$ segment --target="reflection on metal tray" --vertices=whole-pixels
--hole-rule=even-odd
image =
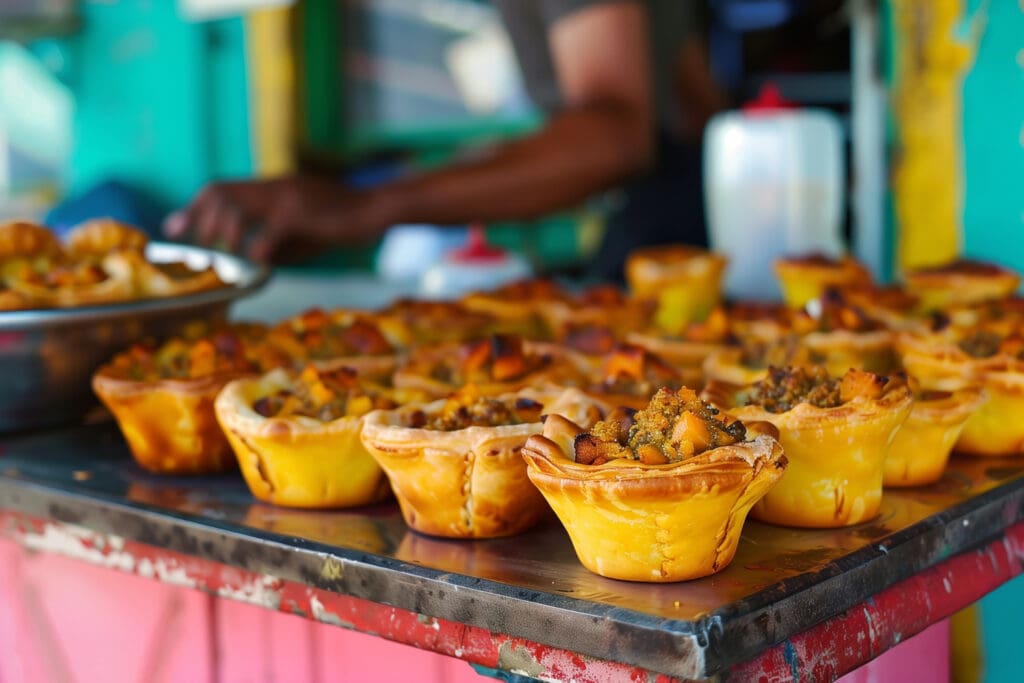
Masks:
[[[231,302],[257,291],[269,279],[269,270],[228,254],[192,246],[150,242],[146,251],[147,258],[155,262],[184,262],[193,269],[203,269],[212,265],[227,286],[184,296],[147,299],[84,307],[0,312],[0,433],[77,420],[96,404],[90,385],[92,372],[117,352],[144,338],[166,338],[176,333],[189,322],[198,319],[216,321],[225,319]]]
[[[869,523],[842,529],[802,530],[747,521],[733,562],[719,574],[693,581],[669,584],[644,584],[606,579],[588,572],[577,560],[566,532],[553,517],[521,536],[480,541],[446,540],[423,536],[406,528],[395,502],[342,511],[308,511],[273,507],[254,501],[237,473],[212,477],[168,478],[145,473],[134,463],[118,430],[109,423],[0,439],[0,508],[64,522],[278,579],[348,595],[565,649],[688,679],[714,675],[860,603],[897,582],[994,537],[1021,519],[1024,508],[1024,460],[953,458],[944,479],[932,486],[884,492],[880,515]]]

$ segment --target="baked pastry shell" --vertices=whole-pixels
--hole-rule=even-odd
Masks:
[[[980,372],[980,381],[986,398],[967,420],[955,446],[956,451],[975,456],[991,457],[1019,455],[1024,454],[1024,407],[1024,366],[1018,362],[1000,368],[988,367]]]
[[[859,369],[881,374],[892,372],[898,366],[893,341],[893,333],[888,330],[879,330],[860,332],[845,330],[835,330],[830,332],[813,332],[803,336],[800,342],[814,355],[823,359],[822,363],[831,375],[840,376],[851,368]]]
[[[966,387],[938,398],[917,397],[906,420],[897,432],[886,456],[883,480],[884,487],[903,487],[925,485],[938,481],[942,476],[953,448],[969,418],[985,400],[985,395],[979,387]]]
[[[994,267],[990,273],[974,273],[943,270],[939,271],[924,270],[907,272],[904,277],[907,291],[919,297],[918,309],[924,311],[932,311],[963,304],[970,304],[999,299],[1009,296],[1018,288],[1021,278],[1016,272]]]
[[[784,413],[771,413],[758,406],[734,406],[734,397],[739,387],[711,381],[703,392],[704,399],[744,421],[765,421],[776,425],[789,465],[780,482],[755,505],[751,514],[755,519],[786,526],[821,528],[833,528],[857,524],[876,516],[881,501],[885,458],[896,432],[911,410],[913,399],[910,389],[905,386],[891,388],[879,399],[856,398],[836,408],[819,408],[803,402]]]
[[[666,338],[655,334],[640,332],[635,332],[627,335],[626,339],[627,343],[639,346],[653,353],[677,369],[684,385],[696,388],[703,386],[705,379],[703,363],[710,355],[727,347],[725,343],[703,342]]]
[[[646,299],[658,302],[653,321],[657,327],[668,332],[676,332],[689,323],[704,320],[721,301],[722,277],[728,262],[724,255],[691,247],[676,245],[637,249],[629,253],[625,262],[625,277],[631,293],[638,299]]]
[[[448,538],[489,538],[509,536],[525,531],[547,514],[549,509],[542,496],[528,479],[521,449],[530,435],[542,431],[540,422],[493,427],[474,426],[454,431],[442,431],[404,426],[403,416],[418,409],[430,416],[440,412],[446,401],[440,400],[428,404],[407,406],[393,411],[376,411],[366,416],[362,434],[363,444],[387,473],[407,525],[418,532]],[[578,390],[568,390],[560,395],[525,392],[518,394],[539,400],[549,409],[575,418],[589,413],[592,405]],[[516,398],[513,393],[500,398]]]
[[[827,288],[869,284],[872,279],[867,270],[853,259],[845,258],[835,262],[822,263],[796,258],[794,259],[778,259],[773,266],[779,282],[784,302],[793,309],[801,309],[810,301],[821,296]]]
[[[517,391],[527,387],[537,388],[575,386],[584,383],[588,371],[593,371],[594,361],[588,360],[585,355],[558,344],[523,340],[523,352],[532,355],[548,355],[552,361],[543,367],[506,381],[473,382],[482,395],[493,396]],[[426,347],[413,351],[394,373],[393,380],[394,386],[399,389],[417,391],[433,398],[446,397],[461,387],[461,383],[454,384],[434,378],[428,373],[435,365],[459,354],[462,347],[462,343],[444,343],[431,347]]]
[[[226,383],[240,376],[236,374],[219,374],[193,379],[166,379],[139,381],[123,378],[109,363],[94,374],[92,384],[94,391],[115,417],[137,463],[146,470],[160,474],[205,474],[223,472],[235,468],[235,459],[214,414],[214,399]]]
[[[778,442],[772,436],[760,435],[750,442],[717,448],[681,462],[664,465],[645,465],[633,460],[615,459],[598,466],[576,463],[552,435],[553,419],[549,416],[544,435],[531,436],[523,450],[530,479],[543,494],[568,532],[580,562],[590,571],[609,578],[649,582],[669,582],[693,579],[712,574],[726,567],[734,557],[744,521],[751,506],[769,490],[781,476],[787,461]]]
[[[256,413],[252,406],[259,398],[289,387],[292,382],[287,372],[278,368],[260,377],[236,380],[226,385],[215,401],[216,416],[233,450],[244,478],[253,496],[262,501],[286,507],[309,508],[344,508],[375,503],[387,497],[390,491],[385,474],[363,446],[360,437],[362,418],[344,417],[327,422],[304,416],[294,415],[267,418]]]

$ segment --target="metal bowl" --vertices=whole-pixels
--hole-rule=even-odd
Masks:
[[[268,281],[271,271],[231,255],[193,246],[154,242],[147,246],[146,257],[153,262],[183,261],[193,269],[203,269],[211,265],[228,286],[184,296],[139,300],[113,304],[72,308],[0,312],[0,432],[8,432],[78,420],[98,403],[91,389],[91,376],[98,367],[118,352],[143,339],[165,339],[179,332],[187,324],[196,320],[223,321],[232,302],[256,291]]]

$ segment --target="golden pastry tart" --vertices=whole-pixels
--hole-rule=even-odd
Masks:
[[[261,373],[284,359],[258,343],[261,327],[254,325],[245,325],[219,331],[196,339],[176,338],[156,348],[137,345],[116,356],[94,374],[92,385],[95,392],[115,417],[136,460],[145,470],[165,474],[198,474],[224,471],[234,466],[235,459],[215,417],[213,403],[217,394],[227,382],[243,376]]]
[[[470,310],[456,302],[401,299],[372,317],[390,339],[401,341],[404,347],[445,342],[462,342],[481,338],[490,333],[495,322],[493,317],[487,314]]]
[[[748,510],[781,477],[787,461],[770,425],[746,426],[704,404],[690,389],[660,390],[645,409],[638,412],[618,410],[588,431],[557,414],[547,417],[542,434],[531,436],[523,450],[530,479],[544,495],[566,529],[583,566],[604,577],[636,581],[663,582],[693,579],[720,571],[732,561]]]
[[[953,448],[971,415],[981,406],[986,397],[979,387],[965,387],[953,392],[917,391],[911,413],[898,431],[886,456],[883,482],[885,487],[905,487],[931,484],[941,479]]]
[[[108,218],[90,220],[76,226],[69,231],[65,240],[67,252],[75,259],[89,258],[97,260],[101,259],[112,251],[129,250],[142,253],[148,242],[147,234],[137,228]]]
[[[981,386],[986,398],[967,420],[955,447],[958,452],[981,456],[1008,456],[1024,453],[1024,422],[1019,418],[1024,412],[1024,334],[1015,331],[1005,335],[1003,330],[987,329],[983,326],[971,331],[950,329],[928,335],[907,333],[899,336],[898,345],[905,367],[927,390],[956,391],[966,387]]]
[[[770,366],[782,367],[793,365],[805,366],[819,364],[822,359],[812,355],[806,347],[801,345],[798,337],[790,336],[771,342],[761,342],[754,339],[744,339],[739,346],[722,347],[707,356],[702,367],[705,380],[737,385],[752,384],[764,379]]]
[[[894,345],[894,335],[882,322],[872,318],[861,309],[848,303],[837,290],[828,290],[824,295],[807,303],[806,310],[793,315],[793,331],[801,336],[801,343],[813,357],[820,360],[831,374],[840,375],[851,367],[878,373],[887,373],[898,369],[898,361]]]
[[[607,355],[596,383],[590,385],[588,393],[611,405],[639,408],[647,405],[654,394],[662,387],[678,389],[683,385],[683,379],[679,371],[656,355],[639,346],[621,345]]]
[[[625,275],[629,290],[636,299],[655,301],[654,323],[659,330],[672,334],[679,333],[687,324],[703,320],[721,302],[721,280],[728,261],[723,255],[684,245],[664,245],[634,250],[627,255],[625,263]]]
[[[857,524],[876,516],[881,499],[884,463],[890,444],[912,408],[913,395],[905,379],[898,375],[886,377],[851,369],[840,378],[832,378],[820,367],[805,368],[791,367],[785,369],[771,368],[766,379],[742,388],[711,381],[705,389],[703,397],[744,421],[767,421],[777,426],[789,464],[785,477],[754,508],[752,515],[757,519],[786,526],[826,528]]]
[[[568,300],[568,293],[551,280],[541,279],[534,279],[512,283],[487,292],[477,292],[467,295],[460,302],[466,309],[491,316],[495,321],[491,331],[519,335],[529,339],[546,340],[551,338],[540,312],[541,306],[556,300]]]
[[[423,391],[434,397],[444,397],[468,384],[473,384],[485,395],[501,394],[527,387],[562,386],[582,386],[585,382],[582,360],[568,349],[548,343],[526,341],[515,335],[497,334],[484,339],[458,344],[443,344],[420,348],[411,352],[407,360],[394,374],[394,385],[399,388]]]
[[[776,260],[775,269],[785,303],[792,308],[797,309],[802,308],[808,302],[821,296],[827,288],[842,288],[849,286],[870,284],[872,280],[870,273],[862,264],[850,257],[835,259],[819,254],[814,254],[798,257],[789,257]]]
[[[341,310],[329,311],[313,308],[273,326],[268,335],[267,343],[289,357],[298,365],[312,364],[323,369],[331,369],[344,366],[356,369],[362,376],[379,378],[390,375],[396,367],[399,350],[370,314]]]
[[[449,398],[422,405],[411,405],[392,411],[377,411],[365,416],[362,434],[363,443],[387,474],[407,525],[416,531],[430,535],[457,538],[488,538],[512,535],[526,530],[540,519],[548,509],[537,489],[529,482],[521,450],[529,435],[540,432],[545,405],[560,400],[558,412],[594,414],[584,395],[574,389],[570,398],[526,392],[487,398],[471,385]]]
[[[282,506],[305,508],[343,508],[378,502],[388,495],[389,489],[384,473],[361,444],[362,417],[373,410],[392,408],[396,405],[386,391],[361,381],[354,370],[346,368],[325,372],[308,365],[300,374],[278,368],[258,378],[240,379],[227,384],[215,400],[216,416],[238,460],[239,466],[253,496],[262,501]]]
[[[28,221],[8,221],[0,223],[0,263],[27,258],[45,257],[58,258],[62,256],[63,249],[58,239],[48,228]]]
[[[212,266],[197,270],[192,269],[189,265],[183,262],[150,262],[142,252],[131,249],[120,249],[108,253],[102,260],[104,268],[122,278],[130,279],[133,284],[136,298],[182,296],[218,288],[225,285]]]
[[[612,285],[590,287],[576,296],[544,300],[539,303],[539,312],[554,340],[562,343],[588,329],[607,330],[614,339],[623,339],[626,333],[646,328],[652,312],[651,302],[628,298],[622,290]]]
[[[956,305],[975,303],[1007,297],[1016,291],[1020,283],[1020,275],[995,264],[968,260],[959,260],[943,266],[909,271],[904,276],[907,291],[920,297],[920,309],[930,311]]]
[[[136,296],[132,280],[106,268],[106,265],[84,260],[76,261],[63,260],[46,262],[38,261],[23,261],[6,269],[8,287],[23,296],[37,308],[70,307],[102,304],[129,300]]]
[[[637,332],[627,334],[626,339],[627,343],[644,348],[673,365],[679,370],[685,385],[699,388],[704,382],[702,366],[704,361],[711,353],[724,347],[733,340],[727,314],[723,308],[716,308],[702,321],[688,324],[677,334],[672,335],[655,331]]]
[[[838,290],[838,295],[851,306],[861,310],[871,319],[879,321],[891,330],[919,330],[927,323],[919,313],[920,298],[898,285],[883,287],[872,284],[859,284],[850,286],[845,286]],[[827,290],[823,296],[829,296],[831,291]],[[830,295],[836,296],[835,292]]]

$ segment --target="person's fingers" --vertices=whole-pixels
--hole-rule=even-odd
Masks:
[[[265,263],[274,260],[283,246],[287,243],[293,232],[293,202],[287,196],[279,196],[263,223],[262,228],[248,244],[248,257],[256,262]]]
[[[163,234],[167,237],[173,239],[178,239],[183,237],[188,231],[190,222],[190,213],[187,208],[173,212],[166,217],[162,226]]]
[[[238,252],[240,248],[246,225],[246,219],[242,212],[230,206],[225,209],[222,223],[220,227],[220,236],[222,240],[224,249],[231,252]]]

